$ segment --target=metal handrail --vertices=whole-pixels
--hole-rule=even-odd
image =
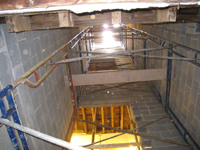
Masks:
[[[44,81],[45,78],[56,68],[58,64],[56,64],[52,65],[50,69],[35,83],[30,82],[27,78],[32,74],[38,69],[42,66],[45,65],[47,61],[53,58],[53,56],[54,56],[69,45],[74,41],[76,41],[73,46],[78,43],[76,42],[78,41],[93,27],[91,26],[89,27],[88,27],[84,29],[74,37],[68,42],[63,45],[55,51],[48,56],[33,67],[12,83],[13,89],[17,87],[19,84],[23,83],[33,88],[34,88],[40,85],[42,81]],[[64,55],[59,59],[59,61],[63,59],[64,59],[67,54],[67,50]],[[78,40],[76,39],[79,38]]]

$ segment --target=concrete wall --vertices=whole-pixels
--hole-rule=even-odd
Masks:
[[[200,108],[199,110],[200,104],[200,91],[199,87],[200,79],[199,75],[200,73],[200,67],[189,62],[185,61],[176,61],[172,60],[172,76],[169,105],[172,110],[179,119],[184,126],[188,131],[196,142],[200,145]],[[195,49],[200,50],[199,42],[200,38],[199,32],[198,30],[199,24],[186,24],[182,23],[180,24],[172,24],[150,25],[133,25],[137,28],[153,34],[184,45]],[[146,65],[147,69],[160,68],[167,68],[167,61],[158,59],[147,59]],[[165,104],[165,100],[166,94],[165,95],[166,87],[166,80],[161,81],[154,81],[153,83],[161,94],[163,105]],[[184,50],[184,49],[177,47],[173,49],[178,52],[187,57],[194,58],[195,54],[194,52]],[[148,52],[147,55],[167,56],[167,50],[156,51]],[[143,41],[135,41],[135,49],[143,48]],[[142,69],[144,65],[143,58],[136,58],[136,61]],[[157,47],[159,46],[149,41],[147,43],[147,48],[153,47]],[[174,53],[172,57],[178,57]],[[165,44],[166,47],[169,44]]]
[[[61,139],[65,139],[66,134],[73,111],[71,95],[69,87],[66,87],[64,81],[64,75],[67,75],[66,65],[62,64],[57,67],[44,81],[38,88],[30,88],[25,85],[19,85],[13,92],[16,105],[22,124],[33,129],[53,136]],[[79,32],[79,28],[73,29],[45,30],[16,33],[8,33],[7,28],[5,24],[0,24],[0,90],[4,88],[18,78],[36,64],[72,38],[75,35]],[[61,149],[61,148],[43,141],[27,136],[28,144],[31,150],[48,149]],[[6,136],[0,136],[0,144],[2,149],[12,149],[12,146],[8,137],[5,127],[0,129],[0,134]],[[80,63],[72,63],[72,73],[81,73]],[[36,71],[40,77],[44,74],[48,68],[42,67]],[[54,61],[61,57],[64,52],[62,52],[54,57]],[[32,74],[29,78],[30,81],[35,82],[35,78]],[[73,49],[78,50],[78,45]],[[73,58],[77,56],[77,54],[73,54]]]

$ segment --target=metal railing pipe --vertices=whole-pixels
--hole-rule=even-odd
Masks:
[[[82,147],[71,144],[65,141],[51,136],[37,131],[29,128],[12,122],[6,119],[4,119],[0,118],[0,122],[3,124],[13,128],[21,131],[30,135],[38,138],[43,140],[57,145],[62,147],[74,150],[87,150],[87,149]]]
[[[171,48],[168,46],[165,47],[161,47],[153,48],[143,49],[135,50],[127,51],[112,53],[103,54],[92,56],[80,57],[68,59],[62,60],[55,63],[56,64],[64,63],[68,62],[72,62],[86,59],[97,58],[110,56],[114,55],[118,55],[132,53],[136,52],[151,51],[165,49]]]
[[[54,70],[57,65],[53,66],[35,83],[32,83],[27,79],[30,75],[34,73],[34,71],[35,71],[43,65],[45,65],[48,60],[52,59],[53,55],[54,56],[62,50],[67,46],[80,35],[83,33],[87,33],[90,29],[92,27],[88,27],[86,28],[79,33],[69,41],[63,45],[55,51],[48,56],[33,67],[25,73],[19,78],[12,83],[13,89],[17,87],[19,84],[24,83],[31,87],[37,87],[50,73]],[[66,56],[66,52],[64,55]],[[81,39],[83,37],[82,35]],[[61,58],[63,58],[62,56]]]

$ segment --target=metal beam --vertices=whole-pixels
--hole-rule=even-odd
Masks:
[[[127,147],[134,146],[141,146],[141,143],[139,142],[134,142],[130,143],[121,143],[109,144],[97,145],[93,145],[86,148],[95,149],[100,149],[115,148]]]
[[[116,128],[115,128],[108,126],[97,123],[92,122],[88,121],[75,118],[74,119],[87,123],[102,127],[103,127],[113,130],[120,132],[126,133],[139,136],[142,137],[155,140],[164,142],[173,144],[181,146],[190,147],[192,146],[184,144],[169,140],[165,139],[158,138],[156,137],[143,134],[139,133],[136,133],[129,131]]]
[[[146,81],[161,80],[166,79],[166,69],[149,69],[147,70],[136,70],[120,71],[114,72],[96,73],[86,74],[72,75],[73,85],[76,86],[92,85],[105,84],[125,83],[131,82]]]
[[[0,123],[4,124],[5,125],[9,126],[13,128],[21,131],[30,135],[38,138],[43,140],[54,144],[62,147],[74,150],[88,150],[85,148],[74,145],[62,140],[51,136],[37,131],[29,128],[12,122],[6,119],[4,119],[0,118]]]

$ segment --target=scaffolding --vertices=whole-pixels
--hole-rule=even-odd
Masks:
[[[77,149],[86,149],[90,146],[103,141],[116,137],[125,133],[152,139],[182,146],[191,147],[190,143],[184,144],[178,143],[173,141],[160,139],[156,137],[150,136],[143,134],[132,132],[133,131],[158,121],[164,118],[169,117],[175,119],[184,131],[184,134],[181,133],[182,137],[186,140],[185,135],[190,136],[189,137],[192,142],[192,146],[199,147],[188,132],[181,123],[169,106],[170,91],[171,83],[172,60],[187,61],[195,65],[200,66],[200,65],[197,61],[197,56],[200,52],[198,50],[182,45],[178,43],[172,42],[160,37],[156,36],[135,28],[132,28],[122,25],[121,30],[120,36],[116,38],[120,38],[124,52],[111,53],[107,54],[103,53],[96,53],[92,52],[92,40],[95,38],[102,38],[100,37],[93,37],[90,29],[93,27],[88,27],[83,30],[68,42],[55,51],[24,74],[18,79],[4,89],[0,93],[0,104],[2,115],[0,120],[1,126],[6,125],[9,135],[13,144],[14,149],[19,150],[19,144],[14,133],[13,128],[18,130],[19,136],[24,149],[29,150],[26,140],[24,133],[25,133],[60,146],[62,147],[76,150]],[[67,64],[68,77],[71,87],[71,92],[73,96],[73,100],[74,112],[70,122],[70,126],[73,127],[76,119],[77,109],[77,101],[75,98],[73,83],[71,75],[70,62],[79,61],[109,56],[116,56],[118,55],[123,56],[127,56],[136,64],[134,57],[144,57],[144,69],[146,69],[146,58],[155,59],[163,59],[167,60],[167,82],[166,89],[165,110],[169,115],[166,116],[143,126],[136,128],[130,131],[126,131],[84,120],[78,120],[80,121],[107,128],[118,131],[123,133],[116,136],[96,142],[92,141],[92,144],[81,147],[75,146],[65,141],[61,140],[31,129],[21,125],[17,113],[11,92],[20,84],[24,84],[30,87],[34,88],[38,87],[53,70],[60,64]],[[194,58],[188,58],[178,53],[173,50],[174,47],[180,47],[186,50],[195,52]],[[168,56],[166,57],[154,56],[146,55],[147,50],[148,51],[163,50],[168,49]],[[144,49],[134,50],[134,39],[144,40]],[[37,71],[40,67],[50,66],[50,68],[42,77],[38,78]],[[148,40],[156,44],[160,47],[152,48],[146,48],[146,41]],[[62,50],[65,51],[64,55],[58,60],[54,62],[53,57]],[[85,40],[86,52],[82,52],[80,43],[80,39]],[[132,39],[132,50],[127,50],[127,39]],[[79,53],[81,57],[73,58],[69,58],[68,53]],[[36,83],[33,83],[28,80],[28,77],[34,73],[36,79]],[[160,94],[152,84],[150,84],[153,90],[160,100],[162,102]],[[5,101],[2,100],[5,96],[10,107],[7,111],[4,106]],[[72,50],[77,43],[79,46],[79,51]],[[67,134],[72,134],[72,128],[69,127]],[[144,55],[133,54],[137,52],[144,52]],[[123,39],[126,39],[126,48],[123,43]],[[14,122],[7,120],[12,116]],[[81,61],[81,68],[83,74],[83,64]],[[87,56],[82,57],[82,53],[86,53]],[[89,40],[89,49],[87,46],[87,40]],[[131,33],[131,37],[127,35],[127,32]],[[126,33],[125,37],[123,34],[124,30]],[[139,38],[135,38],[135,36],[140,36]],[[174,58],[173,55],[179,56]],[[85,35],[88,33],[88,37]],[[89,54],[94,54],[92,55],[88,55]],[[179,131],[181,130],[177,128]]]

